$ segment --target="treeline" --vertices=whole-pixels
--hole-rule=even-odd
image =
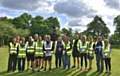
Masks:
[[[119,44],[120,42],[120,16],[115,17],[113,23],[116,27],[115,33],[109,37],[110,31],[107,26],[105,22],[102,19],[102,18],[96,15],[91,22],[87,24],[87,30],[86,30],[82,32],[75,31],[73,32],[72,28],[68,28],[70,29],[62,28],[60,31],[60,24],[57,18],[55,17],[50,17],[46,19],[45,19],[41,16],[40,15],[33,17],[29,14],[28,13],[24,13],[18,17],[16,17],[12,19],[10,19],[6,17],[0,17],[0,46],[5,45],[7,45],[11,39],[12,38],[18,35],[21,36],[25,37],[27,40],[29,35],[32,36],[37,33],[39,35],[43,37],[43,36],[47,34],[51,35],[53,41],[55,41],[56,40],[58,36],[66,35],[70,37],[72,41],[72,38],[73,40],[75,34],[78,34],[80,36],[84,34],[88,36],[88,35],[92,35],[94,38],[95,40],[98,36],[102,36],[104,38],[109,38],[109,39],[112,45],[113,44]]]

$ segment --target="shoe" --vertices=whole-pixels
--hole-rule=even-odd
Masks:
[[[40,68],[43,69],[43,66]]]
[[[72,68],[75,68],[77,66],[72,66]]]
[[[109,72],[107,71],[104,73],[107,74]]]
[[[46,72],[46,68],[42,71],[45,72]]]
[[[38,69],[38,72],[40,72],[40,69]]]
[[[92,70],[92,68],[88,68],[88,71]]]
[[[81,68],[79,67],[78,65],[77,69]]]
[[[52,69],[50,68],[49,67],[49,72],[52,73]]]
[[[85,69],[84,72],[87,72],[89,70]]]
[[[112,72],[108,72],[108,75],[112,74],[110,73]]]
[[[82,71],[82,68],[80,68],[80,71]]]
[[[28,69],[27,67],[26,72],[28,72],[29,68]]]

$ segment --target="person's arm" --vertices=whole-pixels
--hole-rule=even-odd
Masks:
[[[54,49],[54,43],[52,43],[52,49],[48,51],[53,51]]]
[[[43,43],[43,51],[46,51],[44,46],[45,46]]]
[[[72,45],[70,41],[70,48],[65,50],[70,51],[72,49]]]
[[[110,50],[108,54],[108,58],[112,52],[111,46],[109,46]]]
[[[8,46],[8,52],[10,55],[10,43]]]

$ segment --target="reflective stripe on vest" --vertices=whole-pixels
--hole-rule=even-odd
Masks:
[[[17,54],[17,44],[15,44],[15,47],[13,43],[10,43],[10,54]]]
[[[102,47],[100,46],[94,48],[96,48],[101,49],[101,47],[103,51],[104,47],[104,41],[102,41]],[[96,42],[95,44],[96,46],[98,42]]]
[[[67,49],[65,50],[70,49],[70,42],[69,41],[66,45],[64,42],[64,48]],[[71,50],[67,51],[67,54],[70,55],[71,55],[72,51],[71,53]],[[63,51],[63,55],[65,52],[66,51]]]

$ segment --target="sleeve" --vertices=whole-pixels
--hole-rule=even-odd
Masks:
[[[112,52],[111,46],[109,46],[110,48],[110,52],[109,50],[108,57],[109,57]]]
[[[19,49],[19,45],[18,43],[17,50],[17,54],[18,56]]]
[[[52,49],[48,51],[53,51],[54,49],[54,43],[52,43]]]
[[[46,51],[44,46],[45,46],[43,43],[43,51]]]

